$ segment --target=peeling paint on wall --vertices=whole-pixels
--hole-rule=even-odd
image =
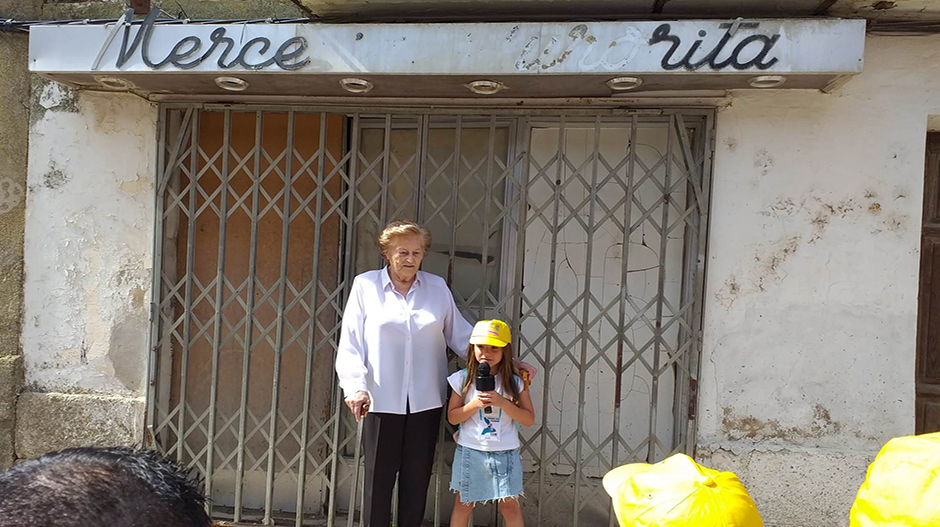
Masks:
[[[769,524],[808,526],[841,524],[867,463],[886,440],[914,430],[914,356],[926,116],[940,109],[940,93],[923,89],[940,81],[940,71],[919,68],[924,60],[940,61],[940,35],[915,39],[867,38],[864,72],[842,88],[837,96],[802,91],[734,93],[732,105],[718,112],[704,317],[702,375],[699,381],[698,453],[717,468],[738,470]]]
[[[760,441],[770,439],[784,440],[797,444],[806,439],[819,438],[825,435],[839,434],[843,428],[841,423],[833,421],[828,410],[819,403],[805,409],[812,412],[805,425],[799,426],[784,426],[776,419],[763,419],[750,416],[743,416],[736,414],[732,408],[726,407],[722,409],[722,426],[728,437],[734,440],[745,440]]]
[[[883,231],[884,222],[873,220],[865,215],[864,211],[871,215],[878,215],[884,209],[874,190],[864,190],[862,197],[856,198],[851,197],[837,198],[830,196],[811,195],[800,199],[798,203],[792,198],[779,198],[771,205],[760,212],[762,216],[779,220],[794,220],[798,222],[808,222],[812,229],[812,235],[808,242],[815,243],[822,238],[826,230],[831,224],[842,221],[855,225],[863,225],[867,221],[873,227],[868,231],[872,234],[877,234]],[[891,231],[896,233],[906,225],[906,221],[902,221]],[[895,208],[910,207],[910,203],[891,204]]]
[[[769,292],[773,286],[782,282],[789,276],[786,262],[801,250],[812,250],[817,247],[824,251],[828,248],[822,240],[830,228],[850,229],[863,228],[869,235],[888,234],[903,236],[910,225],[910,215],[901,211],[910,206],[903,193],[897,192],[901,197],[883,206],[876,192],[866,189],[859,198],[840,198],[812,193],[799,199],[779,197],[761,211],[759,215],[785,226],[786,231],[803,231],[803,234],[789,234],[770,241],[762,240],[753,245],[751,258],[742,260],[713,296],[727,310],[741,296]],[[764,158],[770,155],[762,150]],[[772,166],[772,160],[767,166]]]
[[[30,108],[30,118],[32,126],[43,119],[47,111],[77,113],[80,111],[78,104],[78,94],[73,88],[57,82],[39,77],[34,77],[32,89],[32,94]]]
[[[156,141],[156,106],[131,95],[76,92],[52,82],[35,83],[34,105],[42,110],[35,114],[30,132],[30,156],[27,209],[25,308],[27,323],[23,336],[27,387],[32,391],[93,392],[133,395],[142,393],[146,368],[152,253],[153,175]]]
[[[43,175],[43,184],[46,188],[54,190],[64,185],[68,180],[68,175],[54,164],[50,164],[49,171]]]
[[[754,163],[754,167],[759,171],[761,176],[767,176],[773,167],[774,163],[774,158],[770,155],[766,149],[760,149],[757,153]]]

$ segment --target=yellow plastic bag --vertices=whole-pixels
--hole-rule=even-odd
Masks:
[[[940,432],[892,439],[884,446],[868,469],[866,479],[860,488],[850,513],[850,527],[923,527],[940,525]]]
[[[735,474],[728,472],[721,472],[700,466],[685,454],[676,454],[657,464],[638,463],[621,466],[607,473],[603,479],[604,488],[612,498],[616,515],[621,527],[762,527],[763,523],[755,504]]]

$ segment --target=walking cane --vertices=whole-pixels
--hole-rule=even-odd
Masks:
[[[347,527],[353,527],[353,523],[355,514],[355,509],[354,505],[357,501],[359,478],[361,447],[364,415],[357,419],[357,434],[354,451],[354,466],[353,483],[351,491],[350,508],[347,520]],[[359,526],[362,527],[364,523],[363,513],[364,507],[364,492],[358,501],[359,503],[360,515]]]

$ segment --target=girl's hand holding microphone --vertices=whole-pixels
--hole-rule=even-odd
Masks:
[[[492,406],[492,402],[490,401],[492,392],[479,392],[466,406],[468,410],[472,411],[481,410],[486,408]]]
[[[497,392],[480,392],[474,400],[475,401],[480,401],[481,405],[480,408],[494,407],[504,409],[507,404],[513,404],[510,400],[504,397]]]

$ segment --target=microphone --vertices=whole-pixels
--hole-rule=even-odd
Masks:
[[[475,380],[475,387],[478,392],[488,392],[495,391],[495,377],[491,375],[490,366],[487,362],[483,362],[478,365],[477,374]],[[488,407],[484,409],[484,413],[488,414],[492,414],[492,407]]]

